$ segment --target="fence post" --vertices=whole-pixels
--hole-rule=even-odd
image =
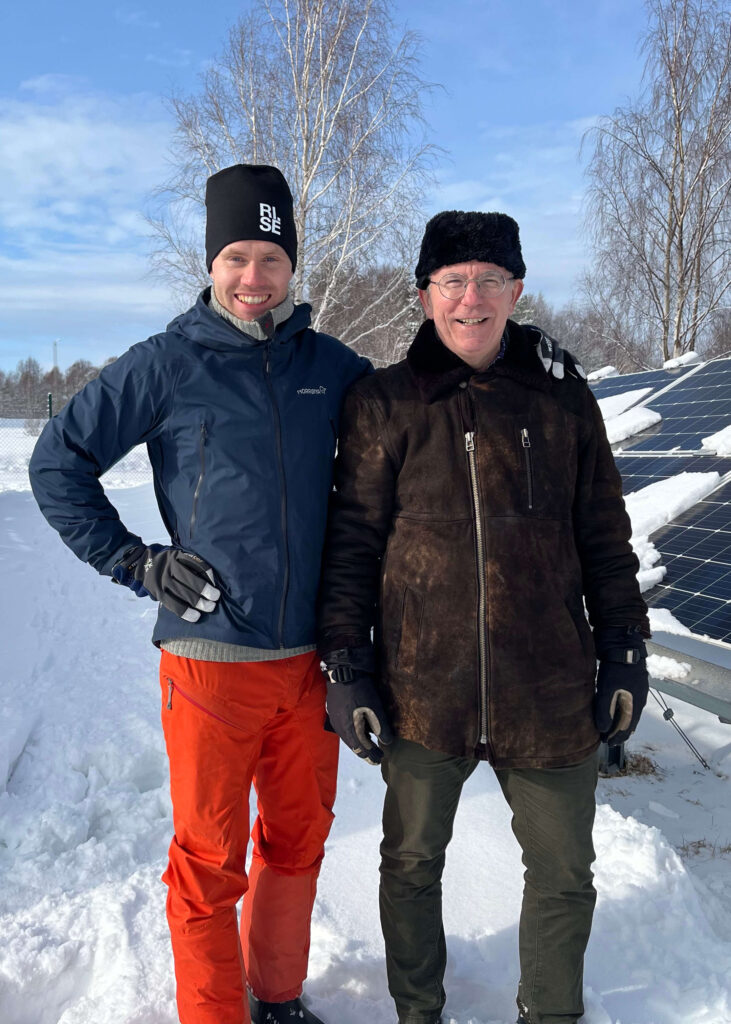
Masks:
[[[53,397],[51,392],[48,392],[47,397],[48,419],[51,419],[53,414]]]

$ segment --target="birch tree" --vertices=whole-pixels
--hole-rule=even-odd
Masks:
[[[720,0],[647,0],[649,26],[643,41],[646,60],[642,96],[635,102],[602,119],[593,133],[594,150],[588,170],[590,187],[588,217],[596,258],[587,289],[590,299],[607,324],[607,340],[636,354],[638,363],[674,357],[695,348],[731,299],[731,12]]]
[[[418,75],[418,39],[409,32],[395,39],[388,0],[254,0],[249,11],[231,30],[221,55],[203,76],[198,94],[171,99],[176,125],[172,157],[177,172],[158,194],[167,203],[163,215],[153,222],[157,233],[156,267],[180,290],[189,294],[208,281],[203,254],[203,203],[206,177],[235,162],[275,164],[291,182],[299,244],[298,264],[293,284],[294,298],[314,301],[313,325],[322,331],[336,327],[341,338],[364,352],[374,349],[379,332],[399,321],[404,309],[405,282],[411,279],[418,234],[422,229],[421,199],[428,184],[434,150],[424,138],[422,103],[429,86]],[[363,283],[370,279],[374,286],[364,292]]]

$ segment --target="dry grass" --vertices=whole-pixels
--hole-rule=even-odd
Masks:
[[[614,779],[635,776],[653,776],[659,778],[663,778],[664,774],[657,764],[652,761],[650,757],[644,754],[627,752],[625,756],[625,764],[623,770],[618,770],[614,765],[609,773],[599,772],[602,778]]]
[[[698,856],[703,855],[709,858],[724,857],[731,856],[731,843],[720,845],[704,838],[685,842],[677,848],[677,851],[682,858],[687,859]]]

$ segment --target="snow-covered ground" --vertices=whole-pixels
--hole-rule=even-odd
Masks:
[[[0,1016],[1,1024],[174,1024],[173,970],[165,920],[162,874],[171,830],[166,761],[159,721],[157,654],[149,641],[156,609],[76,560],[42,519],[29,493],[13,489],[0,494],[0,617],[3,638],[0,683]],[[674,703],[676,718],[712,767],[706,772],[672,730],[652,697],[629,752],[645,756],[649,772],[601,780],[596,828],[598,906],[586,966],[586,1024],[730,1024],[731,1013],[731,727],[685,704]],[[466,786],[448,856],[443,898],[449,949],[447,1020],[465,1024],[510,1024],[514,1021],[521,866],[507,811],[492,772],[483,765]],[[314,919],[308,999],[329,1024],[392,1024],[377,911],[379,821],[383,788],[378,771],[343,750],[336,818],[324,863]],[[125,522],[148,541],[164,539],[149,484],[110,492]]]
[[[0,492],[11,490],[25,491],[30,490],[27,468],[37,437],[27,431],[24,420],[0,419]],[[133,450],[106,474],[104,479],[106,487],[127,486],[131,482],[138,484],[151,480],[151,471],[145,446]]]

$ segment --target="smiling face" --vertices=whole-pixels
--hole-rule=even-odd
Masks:
[[[222,306],[239,319],[251,321],[277,306],[286,298],[289,283],[293,275],[292,267],[289,257],[283,248],[277,244],[266,241],[252,240],[231,243],[223,248],[213,260],[210,273],[216,297]]]
[[[517,279],[509,280],[503,292],[497,296],[489,296],[479,292],[475,283],[471,281],[461,299],[446,299],[435,284],[430,284],[426,290],[419,290],[419,297],[426,316],[434,321],[436,332],[444,345],[476,370],[485,369],[498,354],[505,325],[523,289],[523,281]],[[440,268],[430,275],[432,281],[439,281],[448,274],[458,274],[466,278],[477,278],[490,271],[498,271],[508,279],[511,274],[503,268],[491,263],[481,262],[467,262]]]

